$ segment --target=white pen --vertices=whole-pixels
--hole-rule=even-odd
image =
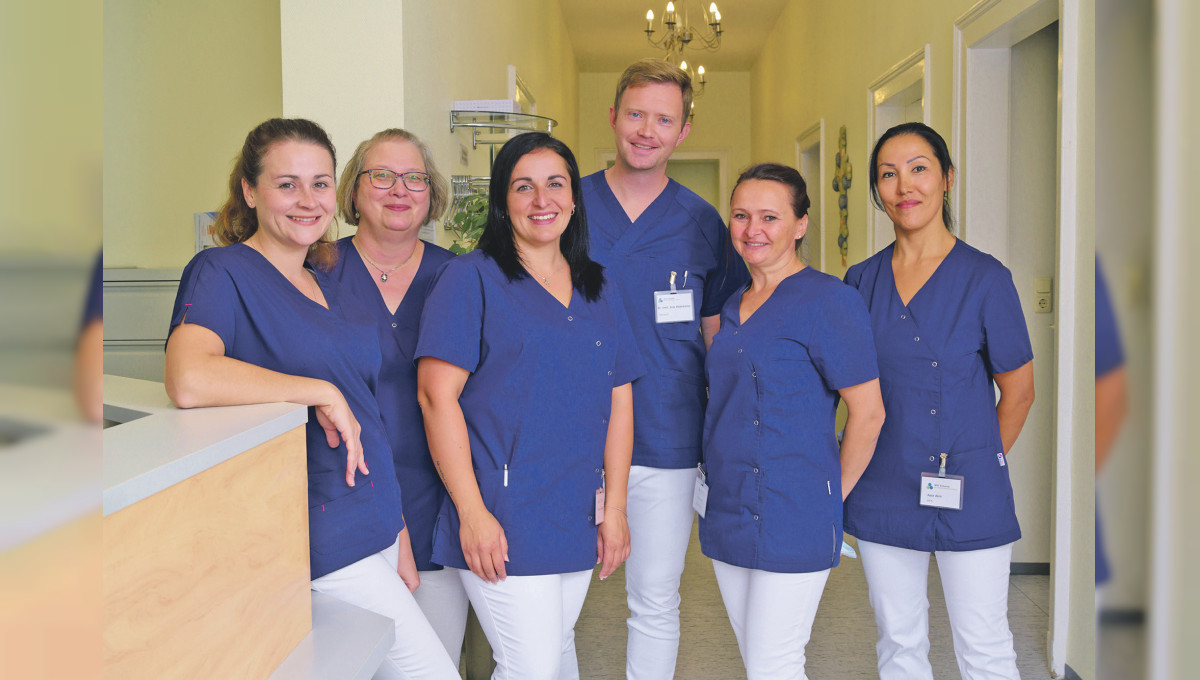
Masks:
[[[688,272],[686,269],[683,276],[683,282],[682,287],[686,288]]]

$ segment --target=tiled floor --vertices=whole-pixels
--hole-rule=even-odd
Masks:
[[[847,558],[832,572],[825,590],[807,649],[807,675],[813,680],[876,678],[875,627],[866,592],[865,578],[859,561]],[[682,585],[682,633],[676,678],[688,680],[732,680],[745,677],[735,639],[723,607],[710,561],[700,553],[698,540],[694,534]],[[576,630],[577,650],[583,680],[623,679],[624,673],[626,607],[622,569],[604,582],[594,580]],[[1046,650],[1049,576],[1012,576],[1009,599],[1009,614],[1022,680],[1049,680]],[[936,678],[959,678],[936,566],[933,560],[930,571],[930,594],[931,660]]]

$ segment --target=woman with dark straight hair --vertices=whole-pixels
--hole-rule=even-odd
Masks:
[[[923,123],[904,123],[885,132],[872,151],[868,170],[871,196],[893,222],[896,242],[848,271],[844,280],[859,291],[868,306],[879,358],[880,378],[887,415],[873,459],[846,501],[844,530],[857,537],[878,629],[878,667],[882,680],[930,679],[926,586],[930,552],[936,555],[963,680],[1019,679],[1006,610],[1012,546],[1020,537],[1006,457],[1021,430],[1034,398],[1033,355],[1021,306],[1010,272],[998,260],[966,244],[953,235],[948,196],[956,177],[943,137]]]
[[[445,263],[424,310],[417,349],[418,393],[432,457],[450,495],[442,506],[434,536],[433,560],[458,572],[492,648],[497,666],[494,677],[550,680],[579,678],[573,634],[595,564],[601,564],[600,579],[608,577],[630,554],[625,500],[633,441],[632,381],[644,372],[620,298],[605,281],[601,267],[590,260],[578,169],[569,148],[545,133],[526,133],[509,140],[498,152],[492,172],[488,219],[477,250]]]

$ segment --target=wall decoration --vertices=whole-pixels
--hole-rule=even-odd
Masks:
[[[852,182],[852,168],[847,151],[847,138],[846,125],[841,125],[839,132],[838,152],[835,157],[835,175],[833,181],[833,189],[839,193],[838,203],[839,207],[839,229],[837,241],[841,255],[842,267],[847,266],[848,243],[848,199],[847,194]]]

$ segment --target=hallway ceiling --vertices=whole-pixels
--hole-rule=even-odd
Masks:
[[[644,32],[646,9],[653,9],[658,24],[666,6],[666,0],[559,0],[580,72],[622,71],[631,61],[645,57],[662,57],[664,52],[648,45]],[[703,64],[708,71],[749,71],[758,57],[764,41],[788,0],[718,0],[718,8],[722,16],[723,45],[717,53],[688,48],[683,57],[695,64]],[[696,0],[676,0],[677,12],[682,13],[685,7],[691,17],[702,16],[702,5]],[[704,8],[712,0],[704,0]]]

